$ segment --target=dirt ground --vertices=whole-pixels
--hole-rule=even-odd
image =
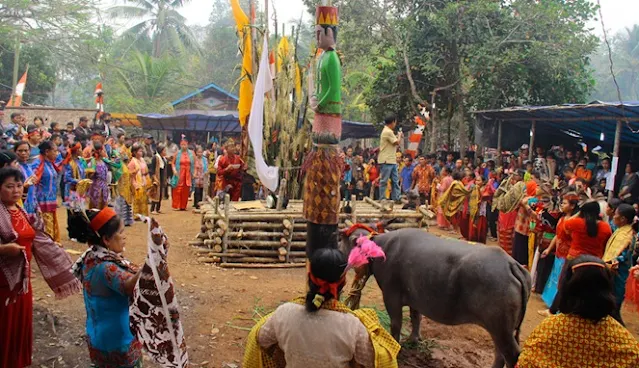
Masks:
[[[200,216],[189,212],[172,212],[169,203],[164,202],[165,213],[155,217],[167,233],[171,243],[169,257],[171,274],[175,281],[192,367],[241,367],[245,339],[256,318],[274,309],[280,304],[302,294],[305,290],[304,269],[264,270],[245,270],[222,269],[213,265],[197,263],[194,251],[186,244],[198,233]],[[85,340],[85,311],[82,296],[78,295],[57,302],[40,275],[38,269],[34,266],[34,357],[33,366],[43,368],[66,367],[88,367],[89,361]],[[469,325],[452,327],[440,325],[424,318],[422,325],[423,344],[403,350],[400,356],[400,367],[420,367],[461,368],[490,366],[493,358],[493,347],[489,336],[481,328]],[[127,242],[126,257],[140,265],[146,256],[146,224],[137,223],[126,230]],[[536,313],[545,306],[537,294],[532,294],[521,333],[524,339],[543,318]],[[362,305],[384,310],[381,294],[374,281],[369,281],[362,298]],[[639,314],[627,306],[622,313],[630,331],[639,337]],[[60,209],[59,214],[65,248],[79,252],[84,250],[86,245],[70,242],[66,236],[66,212]],[[145,361],[145,367],[155,367],[151,361]]]

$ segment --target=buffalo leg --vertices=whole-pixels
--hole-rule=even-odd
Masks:
[[[396,341],[399,342],[401,333],[403,316],[402,313],[402,305],[400,295],[397,293],[383,293],[384,302],[386,310],[390,318],[391,322],[391,334]]]
[[[412,327],[410,338],[409,336],[409,341],[413,343],[416,343],[421,339],[420,332],[421,315],[418,310],[411,308],[410,309],[411,328]]]
[[[519,346],[516,341],[513,330],[506,328],[491,334],[495,347],[495,359],[492,368],[503,368],[505,363],[508,368],[514,368],[517,362],[519,356],[520,350]]]

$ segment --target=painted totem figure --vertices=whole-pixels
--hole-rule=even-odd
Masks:
[[[310,99],[310,106],[315,112],[312,130],[313,151],[307,156],[304,166],[306,170],[306,180],[304,186],[304,215],[307,221],[307,240],[306,251],[309,258],[315,249],[328,247],[337,248],[337,230],[339,218],[339,205],[340,201],[339,186],[343,167],[343,163],[338,144],[341,138],[342,124],[341,77],[341,64],[335,48],[336,44],[338,20],[338,8],[330,6],[318,6],[316,12],[317,47],[323,51],[317,62],[315,76],[315,89]]]

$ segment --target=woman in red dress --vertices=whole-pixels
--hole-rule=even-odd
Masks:
[[[227,191],[230,195],[232,201],[240,201],[243,172],[246,170],[246,165],[237,153],[235,142],[231,139],[229,139],[226,144],[226,150],[224,156],[220,158],[217,168],[217,175],[222,177],[222,190]]]
[[[70,272],[71,260],[65,252],[48,237],[43,235],[42,227],[35,225],[36,221],[23,210],[17,203],[22,198],[24,178],[20,170],[13,168],[1,168],[0,173],[0,336],[0,367],[22,368],[31,365],[33,338],[33,301],[29,266],[33,253],[37,250],[36,259],[40,265],[48,259],[52,261],[41,268],[43,276],[58,297],[64,297],[80,291],[80,284],[64,276]]]
[[[192,184],[192,180],[194,173],[195,156],[192,151],[188,149],[188,142],[183,139],[180,143],[180,150],[174,158],[172,164],[173,176],[171,179],[170,184],[172,188],[172,208],[175,210],[185,211],[187,206],[191,191]]]

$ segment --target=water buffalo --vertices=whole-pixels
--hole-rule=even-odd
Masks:
[[[376,235],[373,239],[385,252],[387,260],[375,259],[370,262],[370,269],[382,291],[385,307],[391,319],[391,335],[399,341],[402,322],[402,307],[409,306],[412,328],[410,339],[416,342],[420,337],[421,314],[436,322],[447,325],[476,324],[487,330],[492,337],[495,347],[495,358],[492,368],[503,368],[504,364],[511,368],[515,366],[520,352],[519,339],[520,328],[524,318],[531,289],[531,278],[528,272],[500,248],[469,243],[435,236],[418,229],[403,229]],[[341,232],[341,250],[349,253],[359,235],[369,235],[366,229],[357,229],[348,236]]]

